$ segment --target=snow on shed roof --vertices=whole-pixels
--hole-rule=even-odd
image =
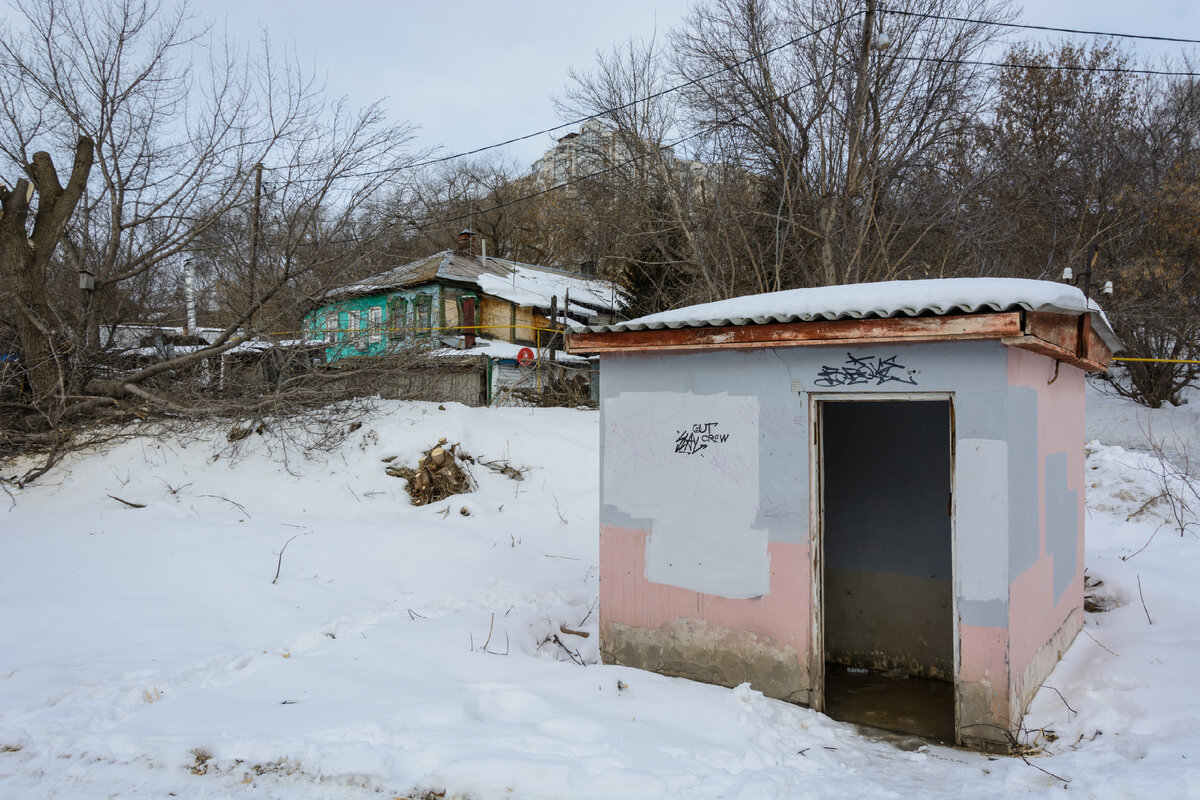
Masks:
[[[576,326],[576,330],[603,332],[732,326],[824,320],[907,317],[1021,310],[1091,315],[1093,327],[1108,347],[1115,352],[1121,345],[1098,304],[1087,300],[1080,289],[1065,284],[1039,280],[1008,278],[948,278],[842,285],[797,289],[753,295],[685,307],[608,325]]]

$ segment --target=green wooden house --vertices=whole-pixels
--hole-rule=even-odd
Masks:
[[[326,293],[319,306],[306,316],[304,327],[313,341],[324,341],[326,364],[347,358],[386,354],[422,341],[469,350],[474,338],[536,346],[545,342],[549,331],[568,321],[591,323],[613,320],[622,296],[612,283],[557,269],[473,254],[474,235],[465,230],[459,237],[459,249],[442,251]]]

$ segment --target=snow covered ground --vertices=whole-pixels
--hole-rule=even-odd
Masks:
[[[440,797],[491,798],[861,798],[1062,796],[1200,798],[1200,581],[1200,541],[1193,529],[1180,536],[1162,492],[1159,463],[1145,451],[1143,409],[1091,393],[1089,464],[1088,570],[1108,611],[1088,614],[1086,628],[1046,683],[1024,724],[1044,755],[999,758],[932,745],[909,751],[808,710],[765,698],[745,687],[725,689],[597,663],[596,412],[552,409],[469,409],[449,404],[385,403],[336,450],[305,459],[268,434],[230,445],[221,430],[200,438],[137,439],[69,460],[36,485],[0,498],[0,606],[0,798],[184,797],[309,798]],[[410,465],[442,436],[480,459],[504,459],[525,470],[522,482],[477,466],[478,492],[415,508],[382,459]],[[1153,414],[1152,431],[1172,429],[1186,442],[1200,436],[1200,407]]]

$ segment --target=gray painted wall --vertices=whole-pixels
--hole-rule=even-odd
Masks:
[[[1068,458],[1066,453],[1053,453],[1045,456],[1046,526],[1046,549],[1054,558],[1053,580],[1055,604],[1059,601],[1076,573],[1078,566],[1076,535],[1079,529],[1078,510],[1078,492],[1068,490]]]
[[[1007,348],[996,341],[939,343],[646,353],[604,356],[600,409],[605,432],[601,457],[601,523],[652,530],[698,531],[710,541],[725,542],[728,518],[712,514],[714,506],[753,499],[753,519],[738,518],[734,542],[710,558],[689,549],[673,560],[671,542],[648,545],[648,571],[661,581],[728,597],[752,597],[762,592],[769,563],[766,542],[806,542],[809,516],[809,392],[825,397],[847,394],[906,392],[950,393],[954,397],[956,545],[958,554],[956,594],[960,621],[973,626],[1007,627],[1009,580],[1038,558],[1037,394],[1027,387],[1007,385]],[[698,468],[691,461],[713,467],[717,443],[692,456],[674,453],[676,437],[694,424],[716,422],[715,431],[729,431],[732,424],[744,425],[739,437],[757,438],[757,468],[738,470],[739,481],[706,481],[701,504],[681,503],[664,494],[660,504],[642,490],[643,502],[632,505],[621,499],[631,485],[658,482],[664,475],[685,485]],[[1062,575],[1075,560],[1066,540],[1073,537],[1077,515],[1065,493],[1065,472],[1047,463],[1047,479],[1063,473],[1062,487],[1046,489],[1065,496],[1048,504],[1048,547],[1061,552]],[[726,563],[731,556],[741,567],[737,575],[727,574]]]
[[[604,356],[601,392],[602,453],[601,520],[604,524],[640,527],[673,535],[684,530],[730,546],[714,550],[713,558],[663,539],[647,546],[647,574],[654,580],[727,597],[752,597],[762,592],[769,564],[766,542],[804,542],[809,534],[809,392],[826,395],[896,392],[953,393],[958,460],[955,486],[958,508],[959,594],[963,623],[984,625],[1007,624],[1009,501],[1008,437],[1011,426],[1036,425],[1036,419],[1010,420],[1006,348],[998,342],[971,342],[675,352]],[[741,424],[740,436],[757,438],[757,468],[737,470],[739,481],[704,480],[703,503],[681,502],[671,493],[659,493],[660,502],[637,485],[691,485],[706,470],[720,470],[718,443],[690,456],[674,452],[677,436],[694,425],[712,423],[722,432]],[[712,511],[722,503],[740,504],[752,497],[753,519],[738,517],[732,537],[726,536],[730,519]],[[726,568],[731,559],[740,566],[734,574]]]
[[[1040,547],[1038,498],[1039,494],[1039,475],[1036,467],[1038,458],[1037,395],[1034,389],[1026,386],[1014,386],[1009,389],[1010,415],[1008,429],[1008,492],[1010,523],[1009,548],[1010,567],[1014,576],[1023,572],[1038,560]]]

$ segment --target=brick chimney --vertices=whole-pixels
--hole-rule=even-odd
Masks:
[[[476,234],[469,229],[463,229],[457,237],[457,246],[456,253],[470,257],[474,257],[476,248]]]

